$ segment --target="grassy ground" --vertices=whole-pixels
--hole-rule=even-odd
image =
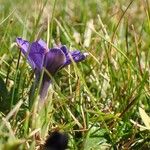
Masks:
[[[25,149],[38,149],[39,145],[42,144],[48,134],[48,131],[52,132],[56,129],[69,134],[69,150],[78,150],[123,149],[150,149],[150,118],[145,114],[144,110],[150,114],[150,58],[149,54],[150,48],[150,0],[86,0],[38,0],[34,1],[28,0],[0,0],[0,149],[8,150]],[[76,65],[72,65],[58,72],[51,88],[50,88],[46,106],[39,111],[37,105],[37,96],[29,100],[29,91],[34,80],[32,76],[33,72],[23,56],[20,54],[15,42],[15,37],[22,37],[32,42],[38,38],[45,40],[51,48],[54,44],[64,44],[73,49],[78,49],[89,54],[88,58],[84,61]],[[145,126],[146,130],[140,130],[145,128],[139,125]],[[142,109],[139,113],[139,107],[144,108]]]

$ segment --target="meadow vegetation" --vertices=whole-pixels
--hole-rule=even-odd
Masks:
[[[0,0],[0,149],[5,150],[30,150],[39,149],[44,142],[49,132],[57,130],[68,133],[69,137],[69,150],[101,150],[110,149],[115,150],[126,149],[150,149],[150,119],[148,115],[150,112],[150,24],[150,0],[34,0],[12,0]],[[53,81],[48,94],[46,105],[39,110],[38,105],[38,95],[37,90],[31,97],[30,93],[31,87],[34,81],[33,71],[19,50],[15,41],[16,37],[21,37],[30,41],[34,41],[38,39],[44,39],[49,47],[62,44],[74,50],[76,49],[89,54],[85,60],[77,64],[73,63],[67,67],[59,71],[52,79]]]

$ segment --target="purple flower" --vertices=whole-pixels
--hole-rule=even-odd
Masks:
[[[79,62],[85,59],[87,55],[87,53],[81,53],[81,52],[77,50],[73,51],[68,51],[68,50],[64,44],[63,46],[49,49],[44,41],[40,39],[32,43],[27,42],[29,41],[24,40],[21,38],[17,38],[16,41],[21,51],[25,56],[27,59],[33,70],[35,70],[36,81],[37,83],[40,78],[40,76],[43,69],[43,67],[48,71],[48,75],[45,71],[44,73],[40,90],[40,98],[44,100],[47,94],[48,88],[51,82],[51,80],[49,74],[50,74],[51,75],[53,76],[57,71],[70,64],[71,64],[73,58],[74,62]],[[71,58],[72,56],[72,60]]]

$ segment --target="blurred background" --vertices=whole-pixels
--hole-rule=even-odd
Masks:
[[[147,113],[150,113],[150,108],[149,104],[150,96],[150,61],[149,57],[150,45],[150,0],[33,0],[0,0],[0,108],[2,125],[0,127],[1,131],[0,144],[5,149],[9,149],[16,142],[17,148],[22,149],[38,149],[40,144],[44,141],[48,131],[57,127],[68,133],[70,138],[69,149],[114,149],[150,149],[149,138],[149,130],[141,131],[135,124],[137,123],[145,125],[138,110],[140,105]],[[40,38],[47,42],[49,48],[59,44],[66,45],[71,49],[77,49],[90,54],[84,62],[80,63],[76,66],[69,67],[61,71],[54,77],[56,82],[53,86],[52,96],[50,95],[49,99],[50,103],[47,111],[34,116],[34,109],[29,108],[29,93],[33,80],[32,76],[33,72],[20,53],[15,42],[16,37],[21,37],[32,42]],[[39,139],[32,136],[39,132]],[[37,119],[37,125],[32,122]],[[10,128],[6,126],[10,123]],[[7,140],[8,144],[4,144]],[[134,120],[131,123],[130,119]]]

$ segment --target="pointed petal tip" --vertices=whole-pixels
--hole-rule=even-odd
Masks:
[[[23,39],[19,37],[16,38],[16,42],[19,46],[20,40],[21,40]]]
[[[88,54],[90,53],[86,52],[82,54],[86,57],[90,55]]]
[[[21,38],[22,37],[17,37],[16,39],[16,43],[19,44],[17,45],[21,47],[23,44],[28,43],[30,43],[28,41]]]
[[[27,40],[23,40],[21,37],[17,37],[16,40],[16,42],[18,46],[24,54],[26,53],[28,49],[30,44]]]
[[[16,41],[22,39],[21,37],[17,37],[16,40]]]
[[[26,41],[21,38],[21,37],[17,37],[16,40],[17,41]]]

